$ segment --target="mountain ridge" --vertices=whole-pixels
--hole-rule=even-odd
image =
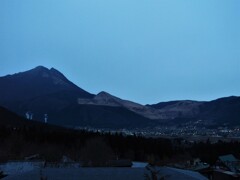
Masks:
[[[42,66],[38,66],[35,68],[27,71],[1,77],[0,78],[0,104],[6,108],[22,116],[24,116],[27,111],[31,111],[34,112],[36,119],[42,119],[43,114],[62,109],[67,106],[73,103],[77,103],[77,100],[79,97],[90,98],[94,95],[80,88],[76,85],[70,81],[61,73],[57,70],[53,68],[49,69]]]
[[[157,119],[155,120],[163,119],[162,114],[156,109],[142,105],[138,103],[133,102],[128,100],[124,100],[115,96],[112,95],[106,92],[103,91],[99,93],[94,97],[90,99],[78,99],[78,104],[85,104],[101,106],[108,106],[119,107],[123,107],[135,113],[143,116],[150,119]]]
[[[240,117],[240,97],[236,96],[225,97],[210,101],[200,101],[184,100],[165,102],[149,105],[144,105],[120,98],[103,91],[96,95],[88,92],[79,87],[66,78],[61,72],[54,68],[49,69],[43,66],[38,66],[35,68],[27,71],[0,77],[0,105],[22,116],[27,112],[31,112],[35,119],[42,121],[44,114],[48,114],[51,122],[69,125],[71,121],[71,125],[87,125],[88,120],[92,126],[97,125],[102,121],[107,127],[109,122],[111,127],[118,126],[122,127],[135,124],[138,125],[138,119],[141,126],[156,125],[156,122],[172,122],[181,123],[181,120],[187,121],[192,120],[196,121],[200,119],[206,121],[224,124],[238,124],[238,117]]]

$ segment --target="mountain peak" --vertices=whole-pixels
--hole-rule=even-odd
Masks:
[[[53,68],[49,69],[43,66],[38,66],[30,70],[3,77],[0,77],[0,87],[1,85],[0,94],[0,102],[10,101],[23,101],[38,97],[45,96],[50,94],[66,92],[72,92],[76,95],[76,99],[79,97],[88,98],[93,96],[93,95],[80,88],[66,78],[62,73],[57,70]]]
[[[22,74],[23,74],[27,73],[33,75],[41,75],[45,74],[43,75],[49,74],[49,69],[43,66],[38,66],[34,68],[24,72],[19,73]]]
[[[102,91],[98,93],[97,96],[113,96],[108,93],[104,91]]]
[[[52,74],[51,75],[55,76],[60,77],[65,80],[68,80],[66,78],[61,72],[54,68],[52,68],[48,71]]]
[[[94,99],[102,99],[109,100],[111,99],[114,100],[112,99],[117,100],[121,100],[119,98],[108,93],[104,91],[102,91],[96,95]]]
[[[41,71],[52,72],[56,72],[60,74],[63,74],[61,72],[56,69],[52,67],[50,69],[44,66],[41,65],[37,66],[29,71]]]
[[[40,66],[37,66],[33,69],[49,69],[44,66],[38,65]]]
[[[56,69],[52,67],[51,69],[50,67],[50,71],[54,71],[61,72]]]
[[[38,66],[28,71],[32,74],[36,74],[35,75],[39,76],[39,75],[44,78],[51,78],[55,80],[58,79],[60,82],[60,80],[63,81],[68,82],[67,78],[59,71],[56,69],[52,67],[53,68],[49,69],[43,66]]]
[[[49,69],[43,66],[40,65],[38,66],[31,70],[47,70],[48,72]]]

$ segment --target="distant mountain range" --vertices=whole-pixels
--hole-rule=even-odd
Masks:
[[[207,102],[191,101],[175,101],[160,103],[153,105],[149,106],[160,110],[166,114],[169,118],[167,119],[172,119],[176,120],[173,122],[179,123],[175,121],[178,120],[183,120],[196,121],[200,120],[204,122],[204,125],[208,126],[209,125],[219,126],[224,125],[233,126],[240,125],[240,97],[234,96],[230,96]]]
[[[208,102],[190,101],[179,101],[163,102],[152,105],[143,105],[116,97],[106,92],[101,92],[96,95],[90,93],[80,88],[67,79],[64,75],[54,68],[48,69],[42,66],[38,66],[32,70],[2,77],[0,77],[0,105],[16,113],[21,116],[25,116],[27,113],[31,113],[36,120],[40,121],[44,121],[45,114],[47,114],[49,123],[65,126],[76,127],[83,126],[113,128],[137,128],[171,124],[180,124],[184,122],[202,120],[205,125],[240,125],[239,121],[240,117],[240,97],[227,97]]]
[[[125,128],[142,127],[146,125],[156,124],[148,119],[122,107],[113,107],[106,105],[98,106],[85,104],[83,105],[78,104],[78,99],[94,99],[96,96],[78,87],[67,79],[65,76],[54,68],[48,69],[42,66],[37,67],[28,71],[2,77],[0,77],[0,105],[16,113],[21,116],[25,116],[28,113],[33,114],[33,119],[43,122],[46,113],[48,116],[48,122],[54,124],[73,127],[84,126],[98,127],[115,128]]]

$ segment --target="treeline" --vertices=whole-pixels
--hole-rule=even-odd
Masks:
[[[10,160],[22,160],[26,157],[35,154],[39,154],[41,158],[47,161],[54,162],[59,162],[64,155],[75,161],[96,162],[104,162],[108,160],[125,159],[129,159],[135,161],[153,161],[160,165],[190,159],[188,158],[199,157],[206,162],[213,164],[219,155],[232,153],[237,157],[239,157],[240,147],[240,142],[228,142],[228,143],[219,141],[218,143],[212,144],[209,141],[191,144],[187,144],[180,139],[174,140],[159,138],[147,138],[135,136],[125,136],[120,133],[113,134],[107,133],[80,131],[66,129],[50,128],[47,129],[43,127],[30,127],[12,128],[1,126],[0,129],[0,161],[3,162]]]
[[[0,161],[23,159],[25,157],[35,154],[40,154],[41,157],[49,161],[58,161],[63,155],[67,156],[76,161],[80,160],[85,155],[81,153],[86,146],[88,142],[94,140],[93,144],[99,141],[103,144],[104,143],[107,148],[111,149],[112,159],[128,159],[142,161],[146,161],[149,155],[153,155],[158,158],[169,157],[174,153],[171,141],[164,139],[156,139],[133,136],[125,136],[120,133],[113,134],[107,133],[93,132],[70,130],[46,130],[43,128],[34,127],[12,128],[0,127]],[[98,154],[96,153],[102,149],[92,147],[92,152]]]

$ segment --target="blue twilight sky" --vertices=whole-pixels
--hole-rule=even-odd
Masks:
[[[30,69],[38,65],[49,67],[54,67],[62,72],[73,82],[84,89],[92,93],[97,93],[103,90],[122,98],[132,100],[143,104],[180,99],[211,100],[223,96],[240,95],[240,0],[114,0],[0,0],[0,76]]]

